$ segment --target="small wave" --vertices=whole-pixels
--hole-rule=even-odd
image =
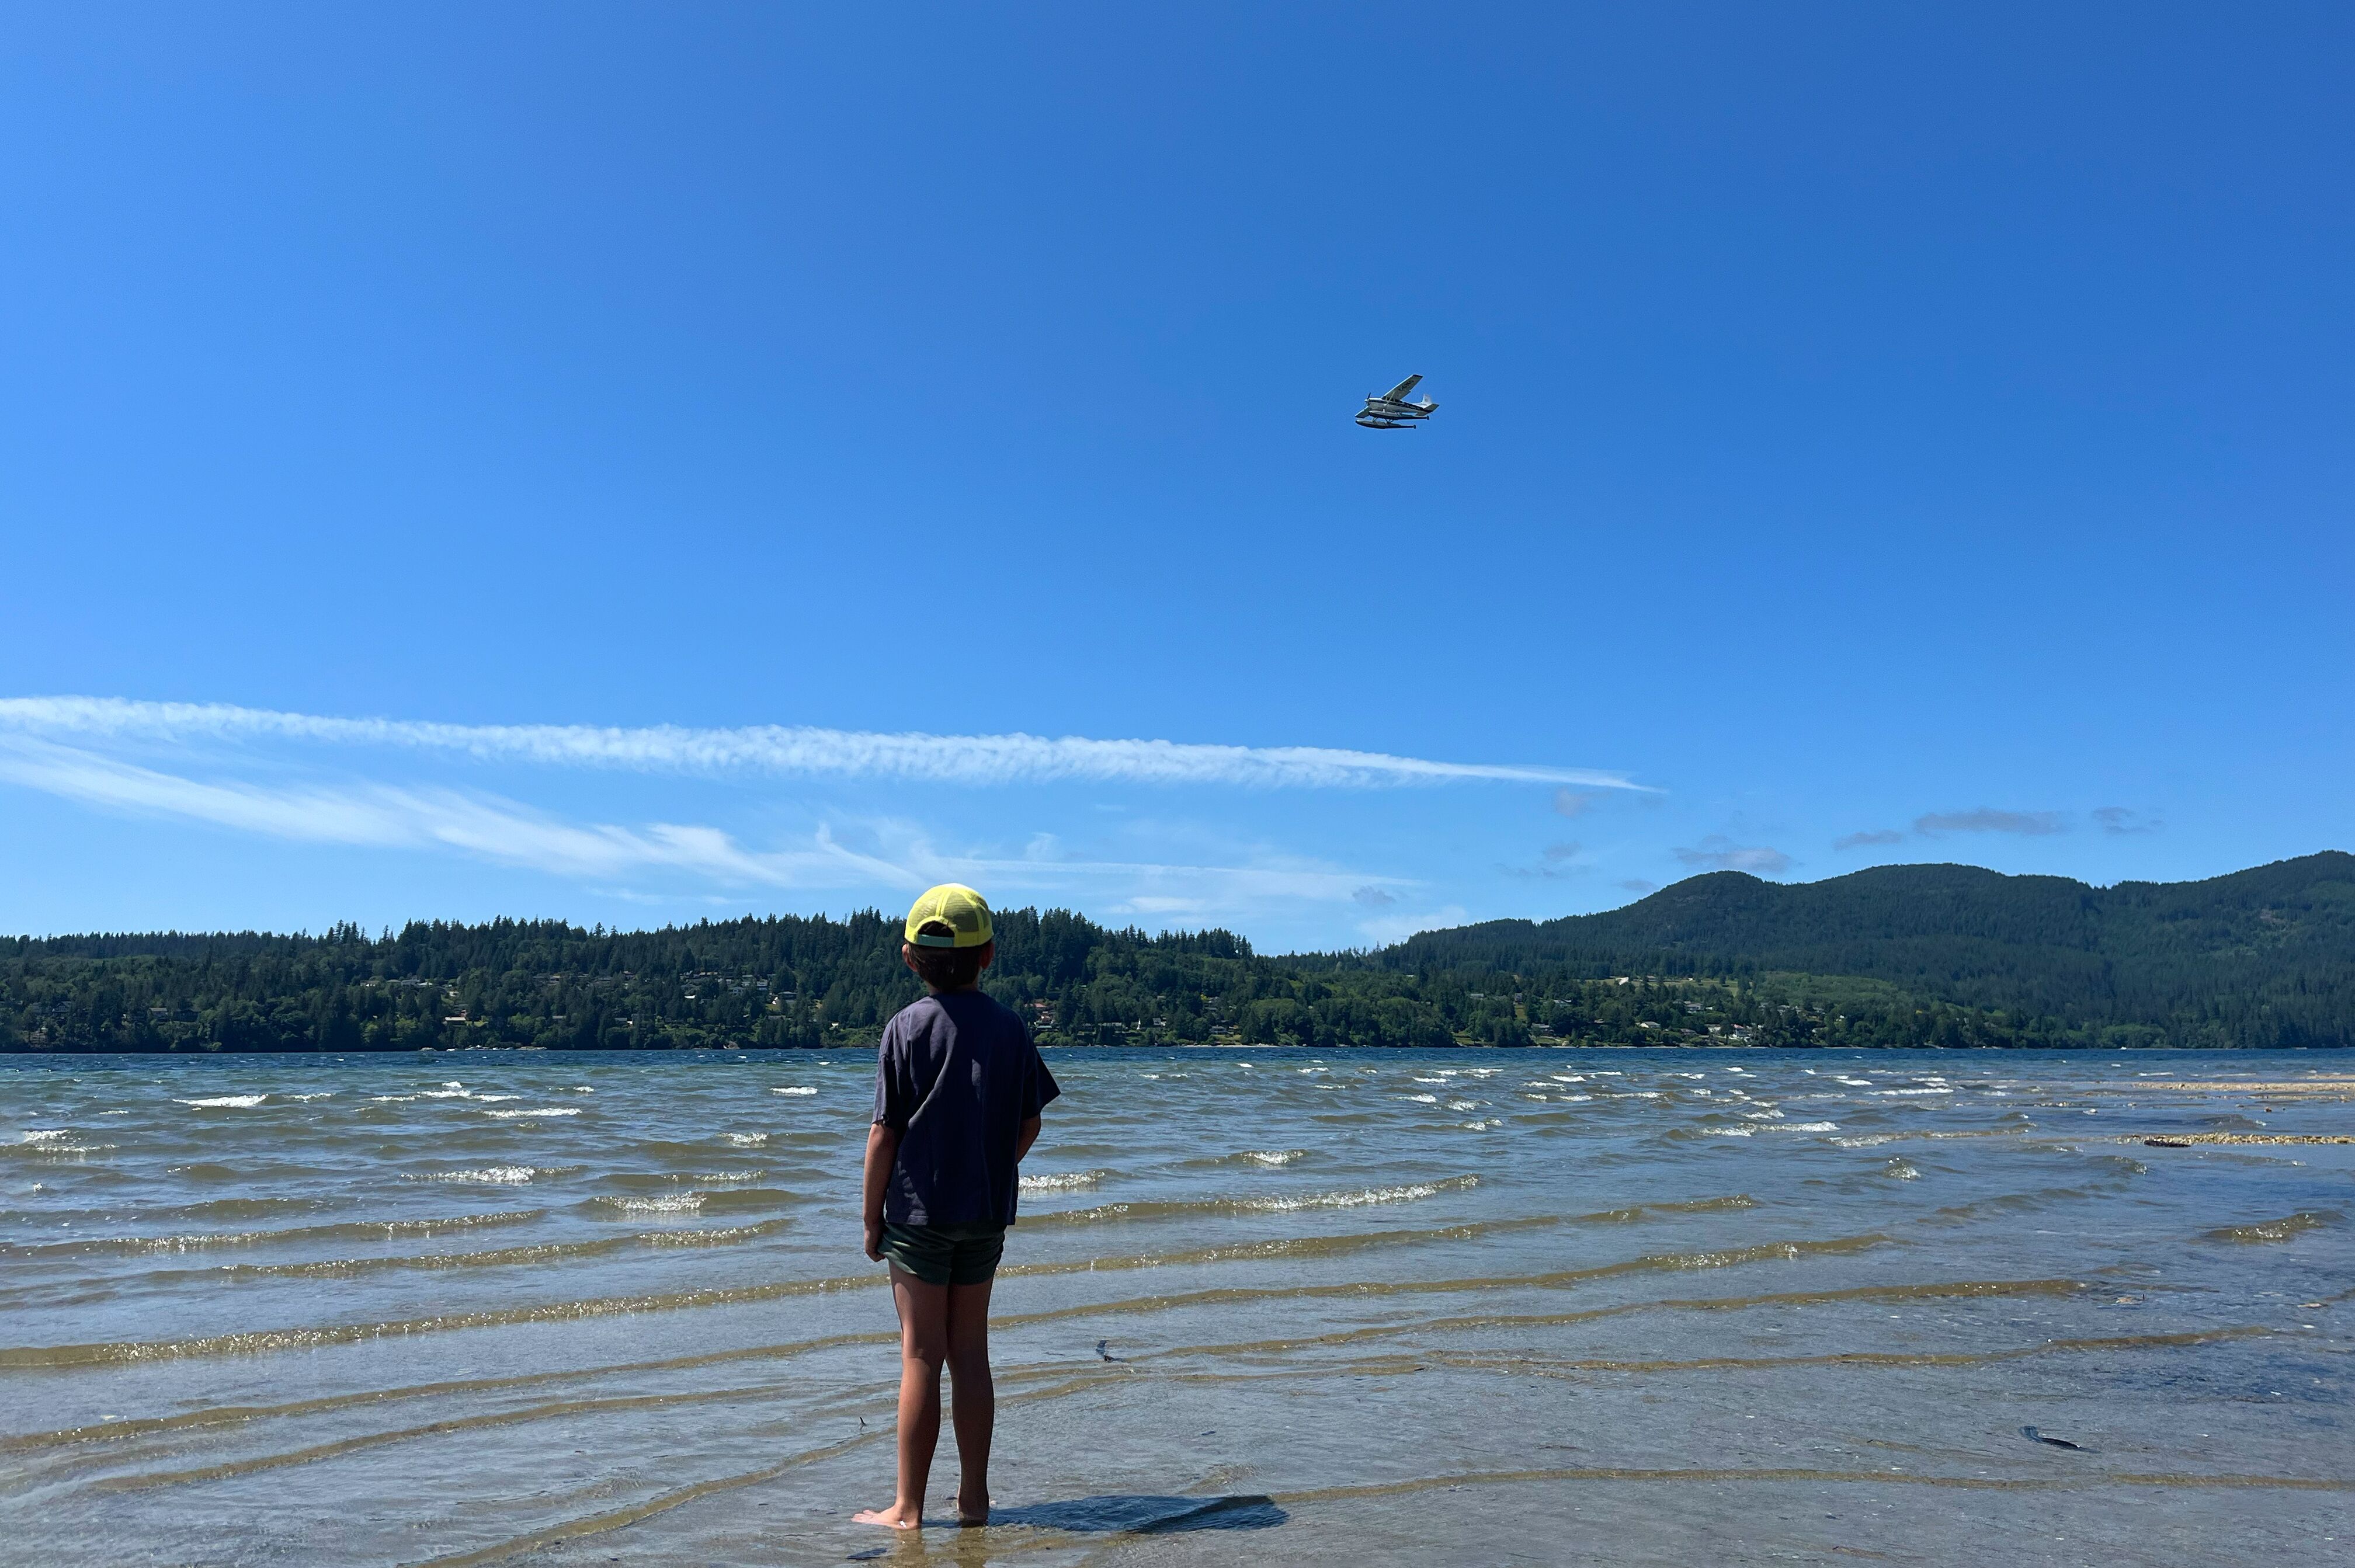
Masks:
[[[1094,1186],[1114,1173],[1108,1170],[1097,1169],[1073,1172],[1044,1173],[1019,1177],[1018,1190],[1025,1192],[1036,1192],[1063,1190]]]
[[[189,1099],[180,1099],[176,1102],[194,1108],[250,1108],[261,1105],[270,1096],[265,1093],[241,1095],[227,1095]]]
[[[529,1110],[499,1110],[486,1111],[483,1114],[491,1117],[504,1119],[523,1119],[577,1116],[581,1114],[579,1107],[549,1107]]]
[[[701,1208],[707,1200],[700,1191],[656,1197],[630,1197],[602,1196],[591,1201],[628,1213],[666,1213],[693,1211]]]
[[[553,1301],[399,1320],[292,1327],[170,1340],[94,1342],[0,1348],[0,1372],[308,1349],[415,1335],[533,1323],[575,1322],[617,1315],[749,1305],[878,1285],[872,1273],[855,1276],[789,1280],[664,1294]],[[1500,1285],[1560,1288],[1625,1275],[1729,1267],[1758,1262],[1856,1253],[1891,1243],[1890,1236],[1879,1234],[1767,1243],[1723,1252],[1651,1255],[1582,1269],[1504,1279],[1451,1279],[1403,1282],[1373,1288],[1383,1294],[1490,1290]],[[1468,1240],[1533,1223],[1521,1220],[1358,1236],[1287,1239],[1165,1254],[1016,1265],[1001,1272],[1021,1275],[1052,1275],[1301,1255],[1331,1256],[1366,1248]],[[1228,1299],[1369,1294],[1364,1281],[1220,1292]],[[1912,1293],[1977,1294],[1991,1290],[1986,1284],[1909,1288]],[[2060,1294],[2083,1288],[2073,1282],[2032,1282],[2022,1287]],[[1119,1309],[1116,1305],[1082,1307],[1092,1315]],[[1175,1305],[1163,1296],[1154,1305]]]
[[[297,1102],[307,1102],[335,1097],[336,1092],[329,1091],[287,1095],[288,1100]]]
[[[1264,1167],[1278,1168],[1290,1165],[1305,1157],[1308,1151],[1302,1149],[1284,1150],[1250,1150],[1239,1152],[1233,1158]]]
[[[814,1086],[773,1087],[770,1092],[775,1094],[785,1096],[815,1096],[819,1091]]]
[[[1790,1132],[1826,1133],[1838,1130],[1838,1124],[1828,1121],[1788,1123],[1774,1130]]]
[[[719,1246],[737,1243],[770,1234],[790,1223],[790,1220],[781,1217],[751,1224],[740,1226],[672,1230],[645,1232],[634,1239],[641,1244],[651,1246]]]
[[[1906,1180],[1919,1179],[1922,1173],[1908,1161],[1902,1157],[1892,1157],[1884,1165],[1882,1173],[1894,1179]]]
[[[724,1136],[730,1143],[739,1147],[757,1147],[765,1145],[771,1136],[765,1132],[750,1133],[729,1133]]]
[[[1890,1134],[1879,1134],[1845,1136],[1830,1140],[1838,1147],[1852,1148],[1864,1148],[1877,1147],[1893,1141],[1898,1141],[1902,1135]]]
[[[1735,1137],[1748,1137],[1753,1136],[1757,1129],[1752,1125],[1712,1127],[1700,1129],[1707,1136]]]
[[[1432,1104],[1438,1104],[1437,1095],[1430,1093],[1416,1093],[1398,1096],[1398,1098],[1410,1102]]]
[[[166,1254],[197,1251],[340,1240],[347,1241],[392,1240],[534,1221],[545,1216],[546,1210],[533,1209],[424,1219],[379,1221],[353,1221],[284,1229],[158,1236],[90,1237],[69,1242],[43,1243],[16,1250],[28,1255],[119,1254]]]
[[[1922,1096],[1953,1093],[1954,1090],[1948,1087],[1919,1087],[1912,1088],[1881,1090],[1877,1093],[1883,1097]]]
[[[1468,1175],[1434,1181],[1296,1197],[1273,1197],[1235,1200],[1218,1206],[1245,1212],[1288,1212],[1315,1209],[1350,1208],[1412,1201],[1450,1191],[1468,1189],[1479,1184],[1477,1176]]]
[[[66,1139],[70,1136],[69,1129],[28,1129],[21,1132],[20,1144],[34,1145],[53,1143]]]
[[[1455,1111],[1469,1111],[1480,1108],[1480,1102],[1466,1100],[1451,1100],[1446,1103],[1446,1108]]]
[[[404,1180],[505,1185],[528,1183],[538,1173],[534,1168],[518,1166],[501,1166],[405,1176]]]
[[[2225,1227],[2204,1232],[2201,1239],[2219,1243],[2246,1244],[2288,1241],[2302,1233],[2339,1222],[2344,1216],[2337,1211],[2304,1211],[2282,1218],[2246,1225]]]

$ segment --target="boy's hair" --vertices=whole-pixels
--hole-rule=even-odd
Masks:
[[[984,947],[950,948],[912,946],[909,948],[917,975],[927,986],[938,990],[955,990],[975,985],[982,972]],[[943,921],[927,921],[919,929],[922,934],[953,938],[954,928]]]

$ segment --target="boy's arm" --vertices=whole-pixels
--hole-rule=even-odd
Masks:
[[[866,1253],[873,1261],[881,1262],[885,1192],[896,1162],[901,1134],[879,1121],[871,1126],[865,1157],[863,1191],[863,1215]],[[1035,1132],[1035,1117],[1030,1130]]]
[[[1026,1157],[1040,1132],[1042,1122],[1040,1115],[1033,1114],[1022,1122],[1018,1138],[1017,1154],[1017,1165]]]

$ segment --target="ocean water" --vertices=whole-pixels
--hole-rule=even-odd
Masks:
[[[1065,1097],[1050,1110],[996,1293],[999,1523],[898,1540],[847,1518],[890,1497],[896,1354],[888,1291],[858,1249],[857,1170],[870,1101],[871,1055],[804,1053],[0,1060],[0,1562],[17,1563],[2268,1563],[2355,1560],[2355,1063],[2327,1056],[1606,1051],[1057,1051]],[[945,1434],[933,1498],[944,1509],[954,1467]]]

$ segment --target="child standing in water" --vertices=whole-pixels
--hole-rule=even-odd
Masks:
[[[986,901],[969,887],[947,883],[924,892],[906,918],[901,956],[928,992],[888,1022],[879,1047],[875,1112],[865,1157],[865,1247],[869,1259],[887,1262],[901,1333],[897,1494],[890,1508],[858,1512],[856,1521],[918,1529],[941,1422],[940,1374],[945,1362],[954,1383],[954,1423],[961,1472],[955,1504],[959,1524],[986,1524],[990,1503],[986,1473],[994,1423],[994,1390],[988,1360],[987,1317],[993,1278],[1017,1205],[1018,1164],[1039,1133],[1041,1109],[1060,1093],[1020,1018],[980,991],[979,976],[994,959],[994,925]]]

